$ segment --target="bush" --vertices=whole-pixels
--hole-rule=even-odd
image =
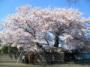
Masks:
[[[8,46],[3,46],[1,50],[3,53],[7,54],[8,52]]]

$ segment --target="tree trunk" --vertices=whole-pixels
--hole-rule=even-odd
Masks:
[[[55,35],[55,42],[54,47],[58,47],[59,43],[59,39],[58,35]]]

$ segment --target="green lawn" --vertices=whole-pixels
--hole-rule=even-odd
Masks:
[[[36,65],[28,64],[16,63],[16,60],[12,60],[6,55],[0,55],[0,67],[90,67],[90,65],[86,65],[82,64],[84,65],[78,64],[69,63],[67,64],[60,64],[48,65]]]

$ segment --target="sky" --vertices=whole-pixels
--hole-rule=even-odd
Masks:
[[[4,20],[6,16],[7,16],[15,12],[16,8],[20,7],[21,6],[26,5],[34,7],[39,7],[46,8],[50,7],[51,8],[55,7],[62,8],[70,8],[70,5],[65,1],[67,0],[0,0],[0,21]],[[77,4],[72,4],[72,8],[79,9],[83,14],[83,16],[88,17],[90,17],[90,8],[89,10],[90,3],[89,3],[84,0],[80,0]]]
[[[15,12],[17,10],[15,9],[21,6],[26,5],[30,6],[35,7],[50,8],[48,7],[52,8],[56,7],[57,8],[68,8],[72,7],[73,8],[78,9],[82,12],[84,17],[90,17],[90,11],[89,7],[90,9],[89,5],[90,7],[90,2],[88,2],[85,0],[79,0],[79,2],[75,4],[72,4],[72,6],[69,6],[71,5],[67,3],[66,0],[0,0],[0,21],[3,21],[5,18],[6,17],[11,14]],[[87,24],[88,27],[90,27],[90,24]],[[90,0],[87,0],[89,1],[90,1]]]

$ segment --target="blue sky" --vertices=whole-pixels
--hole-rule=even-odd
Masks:
[[[5,19],[6,16],[10,14],[15,12],[16,8],[21,6],[24,5],[30,5],[34,7],[42,7],[44,8],[47,7],[45,8],[50,7],[56,7],[65,8],[69,8],[69,7],[68,3],[64,0],[0,0],[0,21],[4,19]],[[75,5],[76,4],[72,5],[73,8],[77,8],[78,9],[82,12],[83,12],[85,17],[89,17],[90,15],[90,8],[89,10],[90,3],[87,2],[86,4],[85,0],[80,0],[80,2],[79,2]]]

